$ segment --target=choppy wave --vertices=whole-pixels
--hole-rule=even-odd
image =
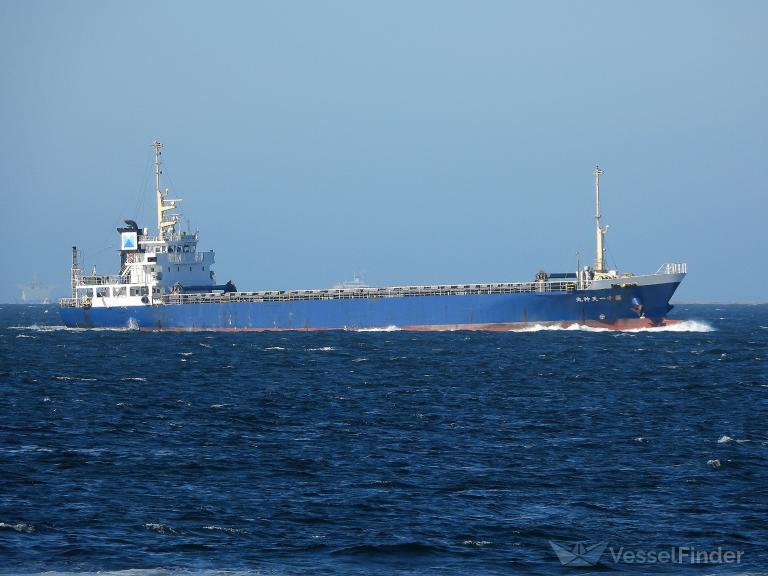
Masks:
[[[248,534],[248,531],[244,529],[218,526],[214,525],[203,526],[203,529],[208,530],[215,531],[219,531],[232,534],[239,534],[243,535]]]
[[[713,312],[710,307],[692,307],[676,317],[698,319],[638,334],[575,326],[563,333],[431,332],[356,336],[345,332],[181,333],[112,334],[47,326],[61,321],[15,308],[0,320],[0,438],[0,460],[8,463],[0,480],[0,575],[58,569],[47,576],[121,576],[205,576],[392,573],[426,576],[537,571],[552,576],[563,572],[548,539],[607,538],[616,548],[644,538],[673,546],[738,546],[752,566],[768,566],[761,523],[744,521],[744,514],[715,514],[711,504],[741,486],[768,485],[764,439],[753,423],[768,420],[768,382],[762,370],[768,338],[768,306]],[[667,501],[678,501],[686,522],[663,508]],[[629,485],[636,497],[629,505],[621,498]],[[761,494],[742,490],[747,506]],[[129,500],[130,511],[114,503]],[[529,330],[564,330],[541,326]]]
[[[265,572],[259,569],[249,570],[240,570],[197,568],[127,568],[123,570],[104,570],[83,572],[54,570],[42,572],[0,572],[4,576],[262,576],[266,574],[282,574],[278,572]]]
[[[33,525],[24,523],[9,524],[4,522],[0,522],[0,530],[13,530],[17,532],[30,533],[35,532],[35,528]]]
[[[143,528],[156,532],[160,534],[178,534],[177,530],[174,529],[169,526],[159,523],[145,523]]]

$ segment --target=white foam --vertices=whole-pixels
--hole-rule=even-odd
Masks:
[[[41,325],[34,324],[26,326],[11,326],[7,328],[10,330],[20,330],[38,332],[55,332],[59,331],[70,332],[101,331],[108,331],[123,332],[138,329],[138,326],[114,327],[77,328],[60,325]]]
[[[481,540],[465,540],[461,543],[464,545],[469,545],[473,546],[482,547],[493,543],[491,541]]]
[[[324,346],[326,347],[314,348],[308,348],[305,350],[310,351],[334,351],[335,349],[334,347],[328,346]]]
[[[695,320],[686,320],[680,322],[663,326],[632,329],[625,330],[628,332],[696,332],[704,333],[716,331],[716,329],[706,322]]]
[[[718,440],[718,444],[723,444],[728,443],[735,442],[739,444],[750,442],[750,440],[746,439],[736,439],[726,435],[724,435]]]
[[[524,333],[546,331],[573,331],[596,332],[612,332],[615,331],[607,328],[586,326],[587,325],[573,324],[568,326],[554,325],[533,324],[519,329],[512,329],[511,332],[520,332]]]
[[[204,526],[203,529],[215,531],[222,531],[227,533],[236,534],[248,534],[248,531],[243,529],[224,527],[213,525],[208,526]]]
[[[12,529],[18,532],[31,533],[35,531],[35,527],[33,525],[24,523],[10,524],[5,523],[0,521],[0,529]]]
[[[595,332],[628,333],[643,333],[672,332],[696,332],[703,333],[715,331],[716,329],[706,322],[697,320],[687,320],[662,326],[619,329],[615,329],[600,327],[595,327],[578,324],[572,324],[568,326],[554,325],[534,324],[523,328],[510,330],[512,332],[520,332],[525,333],[529,332],[552,331],[572,331]]]
[[[158,523],[147,523],[143,526],[148,529],[156,532],[162,534],[177,534],[176,530],[168,526]]]
[[[394,325],[389,326],[385,327],[361,328],[355,331],[362,332],[392,332],[402,330],[398,326]]]

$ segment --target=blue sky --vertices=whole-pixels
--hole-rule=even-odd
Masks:
[[[583,260],[594,260],[593,166],[603,167],[604,218],[609,262],[624,271],[649,272],[665,261],[688,261],[690,274],[677,296],[678,301],[767,301],[766,222],[768,203],[768,74],[768,2],[448,2],[53,2],[4,0],[0,5],[0,114],[0,235],[5,272],[0,301],[10,301],[32,273],[67,293],[70,245],[78,244],[87,262],[105,273],[117,269],[118,226],[125,217],[152,227],[151,140],[163,140],[166,183],[183,202],[185,218],[201,231],[201,249],[216,249],[218,280],[233,279],[240,289],[325,287],[358,272],[371,284],[528,280],[539,270],[573,270],[577,251]]]

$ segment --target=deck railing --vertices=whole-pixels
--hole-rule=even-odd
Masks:
[[[672,262],[662,264],[656,272],[656,274],[674,274],[687,273],[687,263],[676,263]]]
[[[576,291],[576,282],[531,282],[527,283],[415,286],[373,288],[306,290],[285,291],[279,290],[269,291],[216,293],[191,293],[167,294],[152,299],[154,303],[169,304],[191,304],[249,302],[270,302],[320,300],[362,299],[394,298],[428,296],[507,294],[526,293],[550,293],[557,292],[568,293]],[[58,303],[63,307],[82,307],[82,301],[75,298],[61,298]]]
[[[283,291],[271,291],[216,293],[168,294],[161,297],[163,303],[168,304],[250,302],[265,302],[288,301],[387,298],[430,296],[530,293],[574,292],[577,285],[573,282],[533,282],[528,283],[450,286],[423,286],[375,288]]]
[[[93,275],[89,276],[79,276],[79,284],[92,286],[101,285],[106,285],[123,284],[128,283],[125,277],[118,275]]]

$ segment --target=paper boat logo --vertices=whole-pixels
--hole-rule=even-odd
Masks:
[[[578,567],[593,566],[599,562],[608,542],[602,542],[592,545],[585,541],[573,543],[559,543],[552,541],[548,542],[557,555],[562,565]]]

